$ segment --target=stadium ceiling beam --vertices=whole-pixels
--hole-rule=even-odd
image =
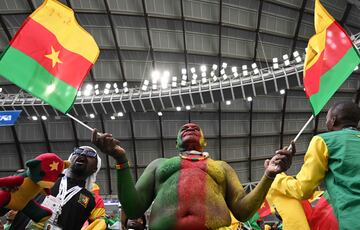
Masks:
[[[122,76],[122,80],[125,81],[126,81],[126,79],[125,72],[121,55],[120,51],[120,47],[118,42],[118,38],[115,29],[114,22],[112,16],[112,14],[109,7],[108,0],[104,0],[104,2],[107,14],[111,29],[114,41],[114,43],[116,47],[116,51],[119,62],[119,65]]]
[[[313,133],[314,136],[318,134],[318,131],[319,117],[321,115],[317,114],[319,115],[315,116],[315,122],[314,126]]]
[[[183,34],[182,32],[183,37],[184,59],[185,61],[186,75],[189,76],[188,56],[187,46],[186,37],[186,24],[184,15],[184,11],[183,0],[181,0],[180,5],[181,3],[181,19]]]
[[[295,50],[298,37],[301,25],[302,20],[305,10],[306,5],[308,0],[303,0],[302,3],[302,4],[299,10],[299,14],[297,24],[295,28],[295,32],[294,35],[291,50],[291,54],[290,52],[291,56]]]
[[[341,19],[340,18],[340,23],[344,28],[344,25],[350,13],[352,6],[352,4],[348,2],[347,2],[345,10]]]
[[[111,178],[110,169],[110,164],[109,155],[107,154],[105,154],[106,158],[106,176],[108,181],[107,186],[108,184],[108,192],[111,196],[112,192]],[[100,121],[101,125],[102,133],[105,133],[106,132],[104,122],[103,115],[101,114],[99,114]]]
[[[70,119],[72,125],[72,129],[74,137],[75,147],[79,147],[80,146],[79,143],[78,134],[77,136],[76,126],[74,120],[70,118],[67,119]]]
[[[222,14],[223,2],[224,1],[220,0],[219,5],[219,14],[218,31],[219,29],[218,36],[218,41],[219,39],[218,46],[218,77],[220,78],[221,75],[220,70],[222,67],[222,27]]]
[[[52,152],[52,151],[49,139],[48,133],[46,127],[45,121],[44,120],[40,118],[40,121],[43,132],[45,139],[47,150],[48,152]]]
[[[23,156],[23,152],[22,151],[20,142],[18,138],[17,132],[15,128],[15,126],[11,126],[11,129],[14,140],[15,148],[16,146],[17,154],[18,158],[20,167],[23,169],[25,169],[25,164]]]
[[[281,115],[282,113],[281,118],[281,123],[280,136],[280,140],[279,149],[282,149],[283,147],[284,128],[285,124],[286,107],[287,105],[288,89],[285,89],[285,92],[283,97],[283,101]]]
[[[136,148],[136,144],[134,130],[134,126],[133,121],[132,112],[130,112],[128,113],[129,117],[131,132],[131,137],[133,148],[133,156],[134,162],[133,161],[134,168],[134,172],[136,182],[138,179],[138,170],[137,159]]]
[[[32,12],[33,11],[35,10],[35,7],[32,1],[33,0],[27,0],[29,6]]]
[[[158,116],[159,126],[160,136],[161,152],[161,157],[164,158],[165,158],[164,142],[163,133],[162,120],[162,116]]]
[[[154,53],[152,42],[150,30],[149,23],[149,16],[146,9],[146,5],[145,0],[142,0],[143,15],[145,20],[146,27],[148,39],[150,51],[150,55],[152,59],[152,67],[154,71],[156,68]]]
[[[252,181],[252,170],[251,172],[252,164],[252,130],[253,112],[253,101],[250,101],[249,103],[250,107],[249,112],[249,127],[248,144],[248,176],[248,180],[251,181]]]
[[[257,58],[257,51],[259,40],[259,34],[261,21],[262,11],[264,0],[260,0],[258,10],[257,24],[255,32],[255,40],[254,51],[253,51],[254,53],[253,60],[251,61],[255,62]]]
[[[5,33],[9,42],[11,41],[12,37],[12,36],[5,23],[2,15],[0,15],[0,22],[1,26]]]
[[[221,123],[222,119],[221,114],[222,114],[221,107],[221,102],[219,102],[218,105],[218,133],[219,149],[219,160],[222,160],[222,135],[221,137],[222,129]]]

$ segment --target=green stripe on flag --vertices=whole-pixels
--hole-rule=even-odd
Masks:
[[[77,89],[57,78],[51,74],[43,67],[34,60],[20,51],[10,46],[9,46],[0,60],[0,75],[4,77],[8,80],[54,107],[63,113],[67,113],[71,107],[77,95]]]
[[[356,66],[360,63],[360,58],[358,53],[353,47],[347,51],[347,53],[339,60],[340,61],[324,74],[320,77],[320,87],[319,91],[315,94],[311,95],[310,99],[310,103],[313,109],[313,112],[315,116],[319,113],[325,105],[330,99],[337,90],[351,74],[354,70]]]

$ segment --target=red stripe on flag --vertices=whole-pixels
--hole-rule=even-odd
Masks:
[[[11,42],[11,46],[15,48],[34,59],[54,76],[72,86],[78,89],[92,66],[93,64],[80,55],[63,48],[54,35],[41,25],[29,17],[18,32]],[[53,68],[53,61],[45,55],[50,55],[53,51],[58,52],[58,57],[62,63],[56,63]]]
[[[306,90],[306,95],[309,97],[319,91],[320,81],[321,76],[324,74],[339,62],[339,61],[346,53],[352,47],[352,43],[350,39],[336,21],[335,21],[327,28],[326,35],[325,47],[316,63],[308,69],[306,71],[304,79],[304,86]]]
[[[265,199],[262,205],[258,210],[258,211],[260,218],[263,218],[269,215],[271,215],[271,209],[269,204],[267,200]]]
[[[181,169],[179,177],[178,186],[178,206],[176,216],[177,214],[177,224],[175,229],[203,230],[205,230],[206,213],[207,208],[206,208],[207,170],[207,160],[197,161],[181,160]]]

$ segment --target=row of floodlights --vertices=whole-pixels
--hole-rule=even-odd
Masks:
[[[170,75],[170,71],[164,71],[162,76],[160,76],[160,72],[155,70],[151,73],[152,85],[152,89],[154,90],[158,89],[158,82],[160,79],[160,84],[162,89],[166,89],[169,85]],[[228,66],[228,64],[224,62],[221,66],[219,73],[221,74],[216,75],[216,71],[219,65],[213,64],[210,72],[210,76],[213,82],[219,81],[219,78],[226,81],[229,77],[226,73],[226,69]],[[189,79],[192,85],[197,85],[199,76],[197,72],[195,67],[190,67],[191,77],[191,81],[188,77],[186,67],[181,70],[182,75],[180,85],[182,86],[186,86]],[[210,80],[207,76],[207,65],[201,65],[200,68],[201,83],[205,84]],[[231,70],[233,78],[239,77],[238,68],[234,65]],[[260,71],[256,63],[251,64],[253,74],[258,75]],[[242,75],[245,77],[249,75],[249,71],[247,65],[243,65],[241,69],[242,69]],[[178,85],[178,80],[176,76],[172,76],[171,87],[176,88]],[[145,91],[149,88],[150,80],[144,80],[141,90]],[[295,51],[293,54],[296,62],[300,63],[302,60],[298,51]],[[284,65],[289,67],[290,63],[289,57],[286,53],[283,57]],[[278,69],[279,67],[278,58],[273,58],[273,69]]]
[[[110,117],[111,120],[115,120],[117,116],[118,117],[123,117],[124,115],[124,113],[122,112],[118,112],[118,113],[111,116]],[[31,120],[37,121],[39,119],[38,116],[33,116],[32,115]],[[191,110],[191,106],[190,105],[186,105],[184,109],[188,111]],[[47,120],[47,116],[43,115],[39,117],[44,121]],[[95,118],[95,114],[91,113],[89,114],[89,118],[93,119]],[[249,102],[250,102],[254,99],[252,97],[248,97],[245,99]],[[178,111],[182,111],[182,107],[179,107],[179,106],[175,108],[177,112]],[[231,105],[231,101],[229,100],[228,100],[224,102],[227,105]],[[280,94],[285,94],[285,90],[283,89],[279,90]],[[162,111],[158,112],[158,116],[162,116],[164,114],[161,112]]]
[[[215,82],[219,80],[219,79],[226,80],[231,76],[234,78],[240,77],[238,67],[235,66],[231,67],[231,75],[227,75],[226,71],[228,64],[224,62],[221,66],[218,76],[216,72],[218,69],[218,65],[214,64],[212,65],[210,73],[210,78],[208,78],[207,73],[207,65],[200,65],[200,74],[197,73],[195,67],[190,68],[191,75],[191,79],[188,79],[187,69],[183,68],[181,71],[182,76],[181,77],[180,85],[185,87],[190,80],[191,85],[195,85],[199,83],[199,75],[201,76],[201,83],[205,84],[209,81]],[[159,71],[156,70],[151,73],[151,86],[153,90],[157,90],[159,86],[158,85],[159,81],[161,89],[167,89],[170,84],[172,88],[178,87],[178,76],[173,76],[170,83],[170,71],[165,71],[161,75]],[[78,96],[84,95],[85,96],[90,96],[92,92],[96,95],[100,95],[100,91],[98,83],[94,85],[88,83],[83,91],[78,91]],[[106,83],[103,92],[105,94],[109,94],[112,86],[114,92],[119,94],[120,90],[117,83],[109,84],[111,83]],[[249,76],[250,72],[247,65],[242,65],[241,70],[243,77]],[[150,80],[145,79],[140,89],[143,91],[147,91],[150,86]],[[253,74],[257,75],[261,73],[256,63],[252,63],[251,66]],[[293,55],[294,58],[297,63],[301,63],[302,59],[298,51],[294,51]],[[282,57],[285,66],[290,66],[290,61],[289,56],[286,54]],[[273,69],[279,69],[279,63],[278,58],[273,58]],[[123,92],[125,93],[129,92],[129,90],[127,82],[123,82]]]
[[[95,84],[94,86],[90,83],[86,85],[83,91],[79,90],[77,94],[77,96],[81,96],[82,94],[85,96],[89,96],[93,93],[92,92],[96,95],[99,95],[100,93],[99,84]],[[117,83],[113,83],[112,85],[109,83],[106,83],[103,92],[106,95],[110,93],[111,87],[112,86],[113,86],[115,94],[120,92],[120,90]],[[123,92],[125,93],[129,92],[129,90],[127,82],[123,82]]]

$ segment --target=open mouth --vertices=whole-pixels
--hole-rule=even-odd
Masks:
[[[80,156],[75,160],[75,165],[77,166],[81,166],[86,164],[87,162],[86,157]]]

